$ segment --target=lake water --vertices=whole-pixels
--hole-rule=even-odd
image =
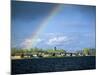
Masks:
[[[12,64],[11,62],[12,67],[11,72],[12,70],[12,74],[22,74],[31,73],[35,73],[50,72],[65,71],[81,70],[95,69],[96,67],[96,61],[95,63],[96,59],[95,56],[83,56],[85,57],[81,56],[83,57],[71,57],[57,58],[44,58],[30,59],[26,59],[12,60]]]

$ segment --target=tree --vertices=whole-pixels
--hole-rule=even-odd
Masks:
[[[84,48],[83,50],[83,54],[86,56],[88,56],[90,52],[90,49],[88,48]]]
[[[54,47],[54,50],[56,50],[56,47]]]

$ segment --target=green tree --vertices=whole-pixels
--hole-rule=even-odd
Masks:
[[[83,49],[83,53],[85,56],[89,55],[90,51],[90,49],[89,48],[85,48]]]

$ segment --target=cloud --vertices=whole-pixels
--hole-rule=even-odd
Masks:
[[[65,36],[55,36],[57,37],[50,38],[47,43],[49,45],[59,45],[68,44],[71,40],[69,37]]]
[[[43,39],[37,38],[38,39],[28,38],[26,39],[22,42],[20,46],[23,48],[28,48],[32,47],[33,43],[36,42],[34,43],[39,43],[43,41]]]
[[[32,44],[32,39],[26,38],[28,39],[26,39],[22,42],[20,46],[23,48],[27,48],[31,45],[29,44]]]
[[[43,41],[44,40],[39,38],[35,40],[37,41],[35,42],[39,42],[38,43]]]

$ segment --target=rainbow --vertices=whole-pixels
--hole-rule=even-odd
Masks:
[[[34,47],[37,43],[36,40],[40,34],[41,34],[43,30],[54,16],[57,14],[61,7],[61,5],[56,5],[51,11],[48,16],[43,19],[43,20],[39,25],[36,31],[32,33],[32,35],[28,38],[25,39],[23,43],[24,43],[24,48],[29,48],[27,49],[32,48],[33,45]],[[26,40],[30,40],[28,41],[26,43]]]

